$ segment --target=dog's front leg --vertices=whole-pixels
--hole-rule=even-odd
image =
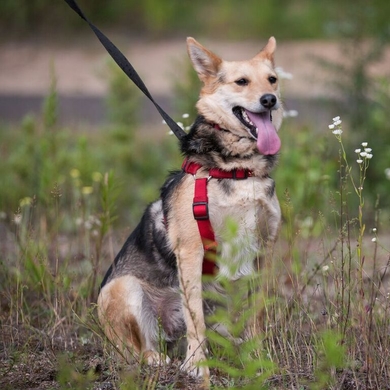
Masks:
[[[205,332],[206,328],[203,310],[202,283],[202,270],[203,250],[196,249],[193,251],[181,250],[178,254],[178,264],[180,284],[182,292],[183,311],[187,328],[187,348],[186,357],[182,367],[191,374],[203,378],[205,385],[209,386],[209,370],[207,366],[203,365],[206,358],[206,341]]]

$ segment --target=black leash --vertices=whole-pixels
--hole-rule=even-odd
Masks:
[[[114,44],[93,24],[89,21],[74,0],[64,0],[83,20],[87,22],[99,40],[116,63],[134,83],[149,99],[156,107],[162,117],[178,139],[181,140],[186,134],[182,128],[164,111],[154,99],[138,74],[128,60]]]

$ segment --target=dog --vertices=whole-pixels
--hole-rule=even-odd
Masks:
[[[256,272],[260,253],[276,240],[282,218],[274,182],[268,175],[276,162],[281,143],[278,134],[283,115],[278,78],[274,65],[275,39],[271,37],[265,47],[249,61],[225,61],[192,38],[187,38],[187,50],[193,66],[203,84],[197,104],[198,116],[190,130],[180,142],[185,161],[182,170],[170,174],[161,190],[159,199],[148,206],[139,224],[130,235],[103,279],[97,303],[99,320],[106,335],[125,357],[140,356],[151,365],[170,360],[160,349],[161,339],[171,344],[186,337],[186,352],[182,368],[209,383],[209,368],[203,362],[206,358],[206,328],[202,294],[202,268],[211,268],[216,280],[223,277],[235,280]],[[235,243],[240,250],[234,252],[224,238],[227,217],[237,223],[237,235]],[[200,181],[207,196],[194,196],[195,187]],[[199,221],[207,226],[211,236],[203,237]]]

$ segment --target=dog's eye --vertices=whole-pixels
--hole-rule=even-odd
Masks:
[[[248,79],[244,78],[243,78],[236,80],[235,83],[240,86],[247,86],[249,83]]]
[[[273,76],[270,76],[268,79],[268,80],[271,84],[275,84],[277,82],[277,78]]]

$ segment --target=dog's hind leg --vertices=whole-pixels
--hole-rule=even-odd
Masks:
[[[104,331],[109,340],[122,356],[128,362],[135,358],[140,358],[144,360],[149,364],[158,364],[169,361],[169,358],[161,355],[157,350],[158,344],[158,324],[152,313],[145,316],[143,304],[143,300],[144,292],[141,284],[138,279],[133,276],[127,275],[112,280],[102,288],[98,298],[98,315]]]

